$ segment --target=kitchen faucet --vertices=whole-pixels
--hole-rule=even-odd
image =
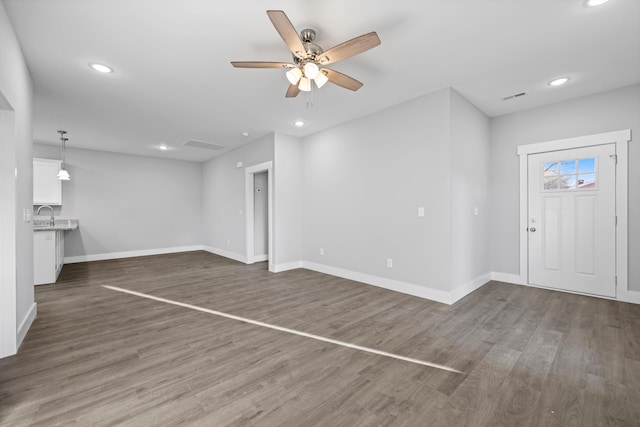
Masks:
[[[41,210],[44,208],[46,208],[50,209],[51,213],[50,222],[50,226],[54,226],[55,224],[54,215],[54,211],[52,207],[48,205],[41,205],[37,210],[36,215],[39,215]]]

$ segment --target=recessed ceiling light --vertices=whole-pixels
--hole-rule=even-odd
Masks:
[[[571,79],[568,77],[563,77],[552,80],[548,84],[551,86],[559,86],[564,84],[568,82]]]
[[[243,132],[242,131],[242,136],[247,137],[249,136],[249,132],[245,132],[247,131]]]
[[[158,147],[158,148],[163,151],[164,151],[168,150],[168,146],[164,144],[163,144]]]
[[[294,125],[298,127],[301,127],[305,125],[305,122],[300,120],[298,120],[294,122]]]
[[[586,4],[589,7],[594,7],[599,6],[608,2],[610,0],[588,0]]]
[[[97,63],[90,63],[89,65],[91,69],[103,73],[112,73],[113,71],[114,70],[110,67],[103,64]]]

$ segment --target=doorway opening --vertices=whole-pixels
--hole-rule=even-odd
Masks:
[[[268,233],[268,174],[266,171],[254,174],[254,258],[254,262],[267,261],[269,251],[268,244],[269,240]]]
[[[269,271],[274,272],[274,266],[273,223],[273,181],[272,162],[266,162],[245,168],[245,195],[246,227],[246,263],[251,265],[255,262],[268,261]]]

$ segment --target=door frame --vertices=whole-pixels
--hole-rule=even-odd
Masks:
[[[274,261],[275,257],[273,239],[273,223],[274,219],[273,212],[273,162],[269,161],[245,168],[245,201],[246,235],[246,264],[253,264],[255,261],[255,247],[254,216],[254,175],[258,173],[267,172],[267,184],[268,238],[268,261],[269,271],[274,272]]]
[[[13,110],[0,92],[0,202],[0,264],[0,358],[12,355],[17,352],[18,337],[17,322],[17,270],[16,247],[17,242],[16,233],[17,168],[16,163],[15,115]]]
[[[519,220],[520,284],[533,285],[529,284],[528,265],[529,258],[528,245],[528,155],[608,144],[615,144],[617,163],[615,179],[615,205],[617,219],[616,236],[616,299],[640,303],[640,293],[628,291],[628,143],[631,139],[631,129],[617,131],[523,145],[517,147],[520,173],[519,184],[520,203],[519,210]]]

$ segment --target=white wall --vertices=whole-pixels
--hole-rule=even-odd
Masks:
[[[450,199],[449,93],[447,89],[381,111],[305,138],[303,146],[304,182],[304,261],[444,292],[450,291]],[[427,208],[425,217],[419,218],[416,211],[419,206]],[[393,259],[393,268],[386,268],[387,257]],[[320,248],[324,248],[325,256],[319,254]]]
[[[635,85],[539,108],[494,118],[491,122],[491,204],[493,211],[490,224],[491,236],[490,252],[492,271],[519,275],[519,174],[516,147],[520,145],[626,129],[632,129],[632,139],[640,130],[640,85]],[[640,259],[640,166],[640,144],[632,140],[629,144],[629,288],[640,292],[640,265],[636,260]]]
[[[2,295],[14,294],[15,301],[3,301],[1,307],[15,305],[15,322],[0,325],[3,336],[14,334],[17,346],[26,333],[35,313],[33,278],[33,250],[32,223],[22,221],[22,210],[31,208],[32,192],[32,82],[19,45],[3,3],[0,1],[0,95],[12,110],[12,114],[3,114],[3,120],[12,115],[13,122],[11,126],[15,132],[11,139],[11,147],[5,152],[5,138],[0,142],[3,146],[0,152],[14,157],[8,162],[1,162],[4,169],[0,175],[3,179],[12,176],[13,169],[17,168],[17,178],[15,178],[15,223],[7,228],[14,228],[16,241],[15,254],[15,293],[3,291]],[[13,163],[7,171],[7,163]],[[6,349],[0,349],[0,355]]]
[[[204,244],[209,250],[241,261],[245,261],[244,168],[270,160],[274,161],[274,271],[303,266],[434,299],[449,302],[471,290],[468,285],[479,286],[489,277],[487,192],[489,135],[487,118],[460,95],[448,88],[307,137],[303,140],[282,134],[273,134],[208,161],[204,170]],[[425,207],[425,217],[418,217],[418,207]],[[387,258],[393,259],[393,268],[387,268]],[[479,208],[480,216],[472,215],[475,205]]]
[[[203,243],[210,250],[235,259],[246,260],[245,188],[245,168],[254,165],[274,160],[274,135],[270,134],[264,137],[208,161],[204,166],[203,189],[202,197],[203,201],[203,226],[204,236]],[[241,168],[236,167],[238,162],[244,163]]]
[[[303,191],[303,165],[301,140],[295,137],[281,134],[275,134],[274,149],[274,214],[275,218],[274,233],[275,258],[274,263],[276,271],[281,269],[283,265],[299,264],[303,258],[303,218],[302,213]]]
[[[489,241],[489,221],[491,214],[491,208],[488,203],[489,179],[490,122],[488,117],[455,91],[451,90],[450,106],[451,116],[450,130],[451,144],[450,160],[451,167],[451,282],[454,289],[461,286],[470,289],[486,283],[491,271],[488,251]],[[476,207],[478,214],[473,213]]]
[[[73,179],[62,183],[62,208],[55,208],[56,216],[64,218],[77,218],[80,222],[79,228],[65,233],[65,257],[68,262],[110,258],[141,253],[155,253],[170,250],[186,250],[202,245],[202,205],[203,167],[201,163],[72,148],[67,145],[65,164]],[[48,145],[34,144],[34,157],[60,159],[60,147]]]

